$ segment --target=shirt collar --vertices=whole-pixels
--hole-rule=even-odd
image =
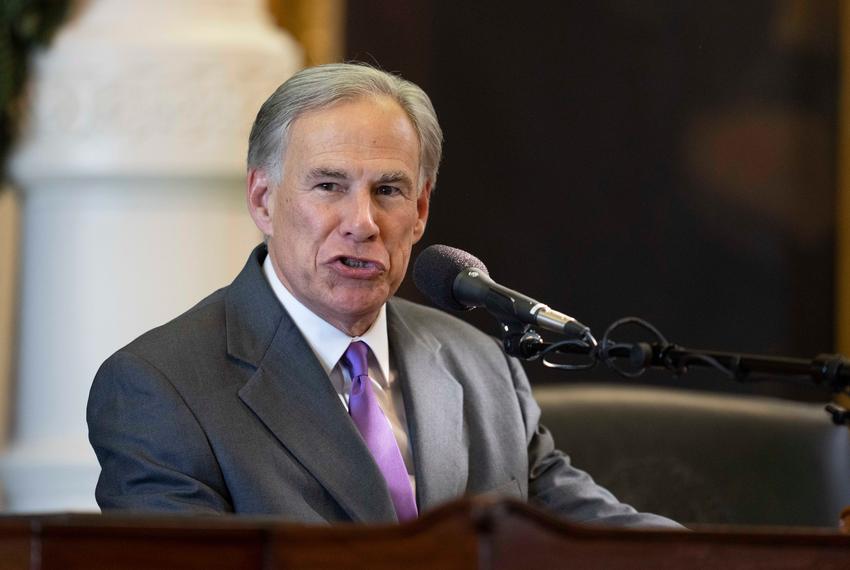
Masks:
[[[381,307],[378,317],[368,330],[362,336],[352,337],[336,328],[304,306],[282,283],[275,272],[268,254],[263,264],[263,271],[273,291],[304,337],[328,375],[333,369],[344,353],[350,343],[356,340],[363,340],[370,347],[384,379],[389,379],[389,353],[386,314],[386,303]]]

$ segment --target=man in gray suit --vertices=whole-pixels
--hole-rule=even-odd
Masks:
[[[442,134],[428,96],[414,84],[366,66],[341,64],[306,69],[288,80],[261,107],[249,140],[247,199],[251,217],[266,237],[231,285],[216,292],[171,322],[147,333],[110,357],[96,374],[87,412],[91,441],[102,467],[96,496],[101,508],[190,512],[273,514],[292,520],[313,523],[355,521],[372,523],[411,519],[422,512],[466,494],[495,493],[522,498],[573,520],[628,525],[677,526],[663,517],[636,513],[571,465],[542,426],[524,371],[492,338],[442,312],[393,298],[406,272],[412,247],[423,235],[441,154]]]

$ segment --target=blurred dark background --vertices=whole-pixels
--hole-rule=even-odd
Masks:
[[[633,314],[651,321],[673,342],[690,347],[805,357],[834,350],[834,266],[838,67],[838,6],[836,0],[683,3],[675,0],[535,3],[496,1],[479,3],[415,0],[359,0],[348,4],[346,57],[378,64],[419,84],[431,95],[445,132],[445,152],[426,237],[417,249],[440,242],[467,250],[485,261],[495,279],[579,318],[599,335],[616,318]],[[722,391],[745,391],[823,401],[828,393],[812,386],[770,382],[740,386],[712,371],[694,370],[678,380],[665,373],[650,373],[639,381]],[[531,363],[526,366],[533,383],[599,379],[617,381],[612,372],[566,373]],[[482,310],[461,315],[487,332],[498,334],[496,323]],[[399,294],[423,302],[410,279]]]

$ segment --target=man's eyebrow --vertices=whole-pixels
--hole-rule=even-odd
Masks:
[[[379,184],[395,183],[400,182],[412,186],[413,182],[409,176],[405,172],[401,171],[396,171],[392,172],[388,172],[381,175],[375,182]]]
[[[328,178],[338,180],[348,180],[348,175],[345,171],[336,169],[318,167],[320,168],[311,169],[308,173],[308,179]]]

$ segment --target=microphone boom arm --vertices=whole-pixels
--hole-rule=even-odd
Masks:
[[[553,343],[544,342],[531,326],[508,319],[502,319],[503,341],[507,354],[528,360],[542,359],[545,366],[569,370],[590,369],[601,361],[624,377],[637,377],[652,368],[668,370],[678,377],[685,374],[690,366],[713,367],[737,382],[743,382],[780,377],[806,379],[818,385],[826,385],[832,393],[850,392],[850,359],[840,354],[821,354],[809,359],[692,349],[670,343],[651,325],[633,316],[615,322],[606,331],[598,346],[591,334],[581,341],[569,340]],[[654,342],[619,343],[609,339],[611,332],[624,324],[637,324],[652,332],[658,339]],[[586,364],[561,364],[548,359],[554,353],[589,356]],[[616,363],[621,360],[629,360],[629,370]]]
[[[655,342],[655,343],[633,343],[629,359],[643,367],[663,368],[678,374],[685,372],[688,366],[711,366],[719,369],[737,381],[746,382],[753,376],[767,376],[806,377],[818,385],[825,384],[835,393],[845,391],[850,385],[850,360],[839,354],[820,354],[812,359],[806,359],[701,350]]]

